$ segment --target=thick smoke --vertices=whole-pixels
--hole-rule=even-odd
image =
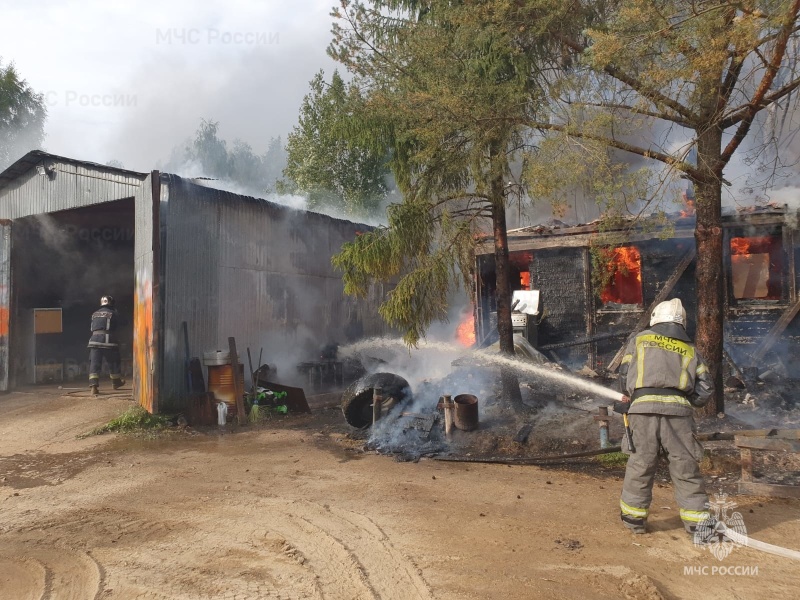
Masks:
[[[128,228],[116,222],[104,223],[89,227],[59,220],[52,216],[43,214],[25,219],[20,234],[26,238],[24,244],[25,252],[19,254],[19,271],[28,274],[24,281],[16,280],[31,298],[57,300],[63,309],[73,305],[97,302],[101,295],[130,293],[132,289],[132,269],[131,258],[134,235],[132,225]],[[52,297],[54,293],[58,295],[57,299]]]

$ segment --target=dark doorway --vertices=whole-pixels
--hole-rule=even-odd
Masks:
[[[129,198],[76,209],[18,219],[12,223],[11,366],[11,385],[85,381],[88,374],[88,353],[89,325],[92,312],[98,308],[101,296],[110,295],[115,298],[122,328],[119,336],[124,374],[132,372],[132,336],[134,289],[134,199]]]

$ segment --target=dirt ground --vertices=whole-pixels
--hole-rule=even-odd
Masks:
[[[125,395],[100,397],[62,396],[58,390],[37,389],[0,396],[0,599],[236,599],[419,600],[564,598],[569,599],[794,598],[800,586],[800,563],[738,547],[721,562],[706,549],[694,547],[682,529],[670,484],[660,477],[652,507],[651,534],[634,537],[621,527],[617,512],[622,470],[605,470],[590,462],[568,468],[437,462],[424,458],[418,462],[397,462],[390,457],[356,451],[338,409],[317,410],[312,416],[288,417],[256,427],[175,431],[153,436],[108,434],[78,439],[78,435],[111,420],[133,404]],[[800,551],[800,500],[736,497],[750,537]]]

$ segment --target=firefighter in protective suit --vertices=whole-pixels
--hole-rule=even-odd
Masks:
[[[708,518],[708,499],[699,467],[704,451],[693,435],[693,408],[705,406],[713,392],[713,381],[704,362],[685,331],[686,313],[679,298],[656,305],[651,318],[649,328],[636,335],[628,344],[620,368],[620,389],[630,400],[615,404],[615,412],[628,413],[634,449],[623,443],[623,451],[629,454],[620,504],[622,522],[635,533],[645,533],[649,507],[652,499],[652,490],[660,447],[665,451],[676,499],[684,526],[689,533],[694,533],[698,525]]]
[[[119,317],[114,305],[114,300],[112,296],[103,296],[100,303],[101,307],[92,314],[91,323],[91,336],[88,346],[89,350],[90,368],[89,378],[91,393],[96,396],[99,392],[99,381],[103,357],[109,366],[113,389],[119,389],[126,383],[121,374],[121,359],[116,334]]]

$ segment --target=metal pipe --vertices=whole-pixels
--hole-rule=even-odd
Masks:
[[[453,411],[454,409],[454,403],[452,399],[451,395],[443,395],[443,404],[445,420],[445,434],[448,439],[451,438],[454,419]]]
[[[461,462],[512,465],[518,465],[522,466],[529,465],[533,466],[567,459],[580,458],[620,452],[621,446],[610,446],[608,448],[568,454],[558,455],[549,455],[523,458],[503,457],[490,457],[486,458],[459,456],[436,456],[430,457],[434,460],[449,462]]]
[[[609,445],[609,415],[607,406],[600,406],[598,409],[598,414],[593,418],[599,423],[600,429],[600,442],[601,448],[607,448]]]
[[[376,386],[373,390],[373,425],[375,425],[379,419],[380,420],[382,411],[383,397],[382,388]]]

